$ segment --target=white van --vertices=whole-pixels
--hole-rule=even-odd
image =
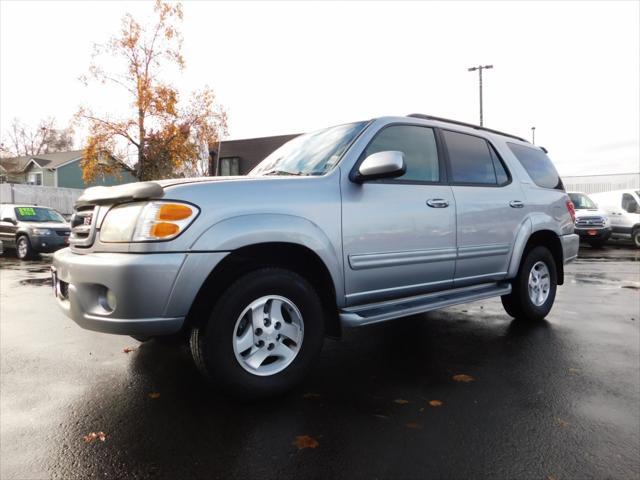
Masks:
[[[611,222],[612,230],[612,237],[625,238],[631,238],[637,248],[640,248],[640,190],[630,190],[619,190],[608,192],[593,194],[589,195],[609,217]]]

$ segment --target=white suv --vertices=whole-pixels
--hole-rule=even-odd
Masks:
[[[609,217],[611,221],[612,231],[612,237],[625,238],[631,238],[637,248],[640,248],[640,190],[619,190],[590,195],[598,205]]]

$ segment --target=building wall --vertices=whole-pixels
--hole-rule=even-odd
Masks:
[[[98,177],[92,182],[85,184],[82,178],[82,169],[80,165],[80,160],[79,160],[58,168],[58,186],[68,188],[86,188],[92,186],[111,186],[126,183],[137,182],[136,178],[128,172],[124,171],[119,176],[115,176]]]
[[[23,183],[27,183],[29,178],[30,173],[42,173],[42,186],[55,186],[55,174],[50,170],[46,168],[42,168],[35,164],[36,163],[31,162],[24,172]]]
[[[588,194],[606,192],[615,190],[630,189],[640,189],[640,173],[630,173],[626,174],[597,175],[581,176],[568,176],[562,177],[563,183],[567,191],[580,191]]]

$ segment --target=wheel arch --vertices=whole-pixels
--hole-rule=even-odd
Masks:
[[[561,286],[564,282],[564,264],[562,244],[557,232],[545,228],[541,228],[526,235],[519,236],[516,243],[516,247],[509,267],[508,278],[514,278],[517,274],[523,259],[529,251],[537,246],[543,246],[549,249],[554,259],[556,265],[557,279],[557,284]]]
[[[222,293],[236,280],[245,274],[256,269],[267,267],[277,267],[289,269],[304,277],[313,285],[321,299],[324,308],[325,330],[328,336],[339,337],[341,333],[336,297],[336,287],[328,267],[319,255],[313,250],[307,246],[299,243],[274,241],[257,243],[245,245],[232,251],[212,270],[200,288],[186,317],[185,326],[199,325],[208,318],[209,313]]]

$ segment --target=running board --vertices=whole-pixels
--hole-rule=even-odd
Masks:
[[[350,327],[355,327],[372,324],[407,316],[418,314],[451,306],[508,294],[511,293],[512,288],[510,283],[493,283],[467,287],[439,292],[397,300],[376,303],[341,309],[340,318],[343,326]]]

